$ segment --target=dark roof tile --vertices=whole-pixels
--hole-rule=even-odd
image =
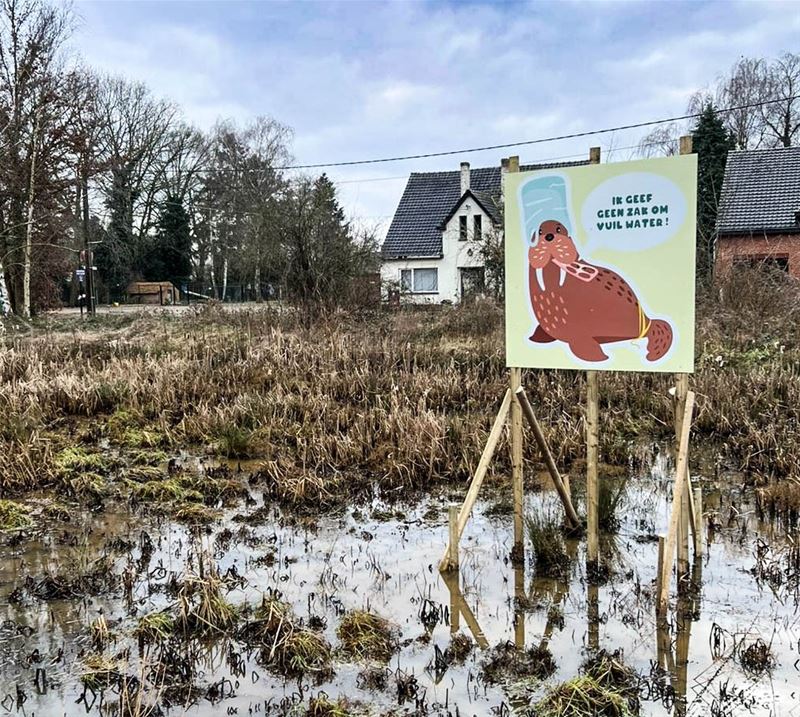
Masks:
[[[460,184],[460,171],[417,173],[411,174],[392,221],[382,248],[382,256],[387,259],[406,257],[425,257],[442,256],[442,235],[439,227],[461,197]],[[500,215],[496,198],[499,198],[501,187],[501,168],[496,167],[470,169],[470,188],[482,204],[492,198],[493,213],[488,207],[494,221],[499,221]],[[587,161],[520,166],[520,171],[529,171],[585,165]]]
[[[796,215],[800,208],[800,147],[771,149],[734,151],[728,154],[716,226],[718,234],[772,233],[784,231],[799,232]]]

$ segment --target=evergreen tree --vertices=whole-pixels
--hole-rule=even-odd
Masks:
[[[192,268],[191,263],[191,237],[189,216],[180,199],[168,196],[159,219],[156,236],[149,244],[141,262],[141,270],[145,279],[153,281],[170,281],[178,287],[190,276]]]
[[[713,267],[714,236],[716,219],[728,152],[735,148],[735,140],[725,126],[713,105],[710,101],[705,107],[692,133],[693,149],[698,157],[697,251],[697,276],[699,281],[706,281],[710,279]]]
[[[374,268],[375,247],[372,237],[356,237],[337,199],[334,185],[324,173],[315,180],[303,179],[296,183],[286,203],[284,225],[287,253],[287,271],[286,284],[290,297],[309,308],[318,308],[345,303],[349,300],[354,281]]]

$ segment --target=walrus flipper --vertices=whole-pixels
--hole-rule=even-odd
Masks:
[[[608,358],[597,341],[589,336],[576,341],[569,343],[569,347],[572,353],[578,358],[585,361],[596,362],[602,361]]]
[[[672,328],[668,322],[660,319],[655,319],[650,322],[649,328],[646,334],[647,340],[647,352],[646,357],[648,361],[656,361],[663,357],[669,350],[672,344],[673,338],[673,333]]]
[[[529,338],[529,340],[535,343],[550,343],[556,340],[551,336],[539,325],[534,332]]]

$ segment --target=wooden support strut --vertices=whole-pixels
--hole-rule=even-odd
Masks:
[[[598,508],[599,498],[598,465],[599,439],[598,435],[599,417],[599,401],[598,378],[597,372],[593,371],[586,372],[587,384],[586,409],[586,487],[587,521],[587,563],[596,569],[599,564],[599,521]]]
[[[657,608],[661,613],[666,612],[673,561],[673,557],[676,553],[678,526],[682,512],[681,508],[685,493],[688,489],[688,482],[685,478],[688,465],[688,448],[695,394],[689,390],[686,396],[686,401],[681,421],[681,428],[676,475],[673,494],[673,501],[664,553]]]
[[[510,449],[514,511],[514,543],[512,555],[518,560],[522,558],[524,549],[523,529],[524,513],[523,447],[522,418],[519,402],[515,399],[510,406]],[[510,368],[510,391],[515,397],[517,392],[521,387],[521,368]]]
[[[580,528],[582,524],[576,512],[562,480],[544,435],[523,388],[519,387],[514,395],[522,410],[523,414],[533,430],[534,436],[547,467],[557,492],[565,509],[567,521],[573,529]]]
[[[507,389],[486,443],[478,465],[463,504],[459,513],[455,533],[456,542],[459,541],[478,496],[480,488],[500,437],[512,402],[511,391]],[[454,569],[458,566],[450,563],[451,547],[449,543],[439,566],[442,571]]]

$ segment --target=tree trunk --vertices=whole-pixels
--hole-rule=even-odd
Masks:
[[[0,316],[9,317],[12,313],[12,309],[9,296],[8,288],[6,282],[5,271],[1,260],[0,262]]]
[[[83,163],[81,180],[82,184],[82,230],[84,241],[84,247],[86,259],[85,278],[87,314],[92,315],[96,314],[95,297],[95,278],[93,272],[93,254],[90,243],[89,229],[90,223],[90,212],[88,194],[88,159],[85,155]]]
[[[260,288],[260,279],[261,273],[259,264],[256,264],[254,275],[254,281],[255,301],[260,304],[262,300],[262,296]]]
[[[38,106],[36,112],[33,133],[30,168],[30,176],[28,198],[26,233],[23,261],[23,297],[22,316],[30,319],[32,307],[31,290],[32,255],[35,188],[35,178],[37,151],[37,140],[42,106]]]
[[[221,300],[224,302],[226,298],[227,287],[228,271],[228,260],[227,255],[223,261],[223,274],[222,295]]]

